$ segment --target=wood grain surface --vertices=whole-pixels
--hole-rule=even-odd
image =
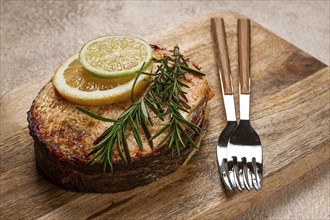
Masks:
[[[217,17],[213,17],[215,18],[211,18],[211,28],[214,44],[214,50],[216,58],[218,63],[221,76],[221,77],[218,78],[222,81],[222,85],[224,94],[228,95],[232,95],[233,91],[231,79],[231,74],[229,58],[225,28],[224,22],[223,18]]]
[[[238,30],[238,55],[239,59],[238,65],[239,63],[239,68],[240,92],[243,94],[250,94],[250,23],[249,19],[239,19],[237,23]]]
[[[225,125],[225,116],[220,89],[219,78],[216,66],[211,33],[210,18],[217,16],[224,18],[235,94],[238,90],[238,75],[236,26],[239,15],[228,12],[219,12],[188,22],[170,30],[159,33],[149,37],[149,42],[169,49],[178,43],[183,53],[201,66],[216,96],[209,102],[210,110],[210,121],[206,135],[201,148],[188,164],[182,167],[176,172],[148,185],[125,192],[102,194],[67,191],[56,187],[37,171],[34,158],[32,138],[28,134],[26,115],[34,97],[44,84],[51,79],[51,74],[46,78],[31,82],[8,93],[1,98],[1,159],[0,178],[1,183],[0,196],[1,200],[0,213],[3,219],[166,219],[228,219],[238,215],[253,205],[280,189],[329,158],[329,119],[329,67],[252,21],[251,22],[251,122],[261,138],[264,154],[264,184],[261,192],[252,191],[239,194],[228,194],[221,182],[218,173],[215,148],[219,134]]]

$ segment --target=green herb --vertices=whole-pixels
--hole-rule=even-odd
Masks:
[[[153,140],[166,131],[167,133],[158,144],[158,147],[168,142],[168,146],[171,151],[172,155],[180,155],[180,146],[186,147],[187,142],[196,148],[196,144],[186,131],[187,126],[196,133],[200,133],[200,128],[183,117],[182,112],[187,112],[190,107],[187,103],[186,93],[183,88],[190,88],[182,80],[187,72],[201,76],[205,74],[190,68],[187,61],[179,51],[179,47],[174,47],[172,56],[166,55],[161,59],[152,59],[157,65],[157,71],[153,74],[142,72],[144,64],[139,71],[134,81],[131,96],[132,104],[118,116],[116,120],[105,118],[80,107],[75,107],[79,110],[96,119],[113,123],[95,142],[96,144],[87,156],[93,156],[88,163],[102,162],[105,171],[108,166],[113,172],[113,163],[112,165],[114,147],[116,147],[122,160],[127,163],[131,163],[131,159],[126,138],[127,129],[131,129],[136,142],[140,149],[143,149],[142,139],[139,130],[142,130],[147,139],[150,147],[153,148]],[[151,80],[151,85],[146,93],[139,100],[135,100],[134,93],[134,87],[137,80],[141,74],[145,74],[153,76]],[[165,116],[168,120],[153,136],[149,131],[148,126],[153,126],[152,118],[149,113],[148,109],[156,115],[160,120],[165,121]]]

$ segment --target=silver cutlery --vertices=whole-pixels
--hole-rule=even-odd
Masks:
[[[217,56],[219,62],[220,76],[227,121],[227,126],[220,135],[217,147],[217,155],[220,174],[221,178],[228,189],[236,192],[240,192],[246,188],[249,191],[254,188],[259,191],[262,187],[262,175],[263,171],[262,152],[262,147],[260,139],[250,122],[250,23],[249,19],[238,19],[238,33],[239,77],[239,99],[240,121],[237,127],[233,125],[236,124],[235,105],[234,106],[233,88],[230,74],[228,52],[225,37],[225,32],[223,19],[217,18],[213,18],[211,21],[214,34],[215,48]],[[231,118],[235,114],[235,119]]]
[[[229,58],[227,45],[226,38],[224,22],[222,18],[211,18],[211,24],[213,35],[214,45],[219,73],[221,83],[221,87],[225,110],[227,122],[226,126],[219,136],[217,147],[216,149],[217,153],[217,160],[219,168],[220,176],[223,181],[225,185],[229,190],[233,190],[232,184],[228,177],[227,158],[227,147],[229,138],[231,134],[237,126],[235,106],[231,73],[229,62]]]

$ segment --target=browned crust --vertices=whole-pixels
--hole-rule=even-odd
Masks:
[[[115,192],[127,190],[144,185],[175,171],[179,166],[183,164],[189,155],[195,149],[191,146],[181,149],[181,156],[172,156],[170,151],[166,145],[162,146],[155,149],[150,153],[142,155],[138,154],[132,157],[132,164],[127,164],[121,160],[114,160],[113,165],[113,173],[109,170],[103,171],[103,165],[97,163],[91,164],[87,164],[88,158],[74,154],[69,157],[63,155],[59,149],[60,144],[46,141],[42,135],[42,128],[37,116],[35,115],[35,111],[39,109],[36,106],[36,102],[42,95],[43,91],[47,89],[47,84],[39,93],[33,102],[28,114],[28,121],[30,134],[34,140],[34,144],[35,156],[38,169],[46,176],[57,185],[63,188],[81,191],[106,192]],[[190,114],[190,121],[202,128],[205,115],[206,103],[212,94],[209,90]],[[192,130],[187,130],[191,137],[197,142],[200,137],[200,135],[193,132]],[[160,55],[167,51],[152,44],[154,51],[158,51]],[[79,140],[83,140],[84,135],[76,131],[73,135],[76,135]],[[56,92],[56,96],[60,97]],[[66,102],[64,99],[60,101]]]
[[[106,192],[115,192],[129,190],[152,182],[159,178],[175,171],[183,163],[194,148],[190,146],[181,149],[181,155],[172,157],[166,145],[160,147],[148,155],[140,157],[132,157],[132,164],[126,164],[121,160],[115,161],[113,165],[115,172],[103,172],[103,166],[99,164],[90,165],[79,161],[62,160],[61,156],[48,149],[47,145],[51,144],[42,140],[38,131],[38,124],[32,114],[34,107],[34,101],[28,114],[28,118],[30,134],[34,140],[35,155],[38,169],[46,176],[57,185],[63,188],[81,191]],[[200,104],[190,116],[190,120],[202,128],[205,114],[205,110],[208,98],[207,94]],[[199,136],[190,130],[189,132],[194,140],[198,140]],[[57,145],[53,143],[51,149],[56,149]]]

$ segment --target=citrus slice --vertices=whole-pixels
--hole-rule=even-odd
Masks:
[[[136,73],[130,76],[116,79],[104,79],[93,76],[80,64],[77,53],[67,59],[56,71],[52,79],[53,85],[62,97],[76,104],[87,105],[104,105],[128,100],[130,97],[132,88],[136,75]],[[151,76],[141,74],[138,79],[135,85],[134,93],[140,93],[150,84],[145,80]],[[152,65],[148,65],[144,70],[144,72],[152,72]]]
[[[152,48],[148,43],[141,39],[135,37],[125,36],[105,36],[98,38],[94,39],[86,43],[82,48],[79,54],[79,59],[82,65],[95,76],[103,78],[116,78],[128,76],[132,75],[138,71],[145,62],[147,66],[152,57]]]

